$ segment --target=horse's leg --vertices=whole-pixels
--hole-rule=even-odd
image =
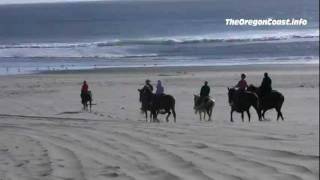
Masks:
[[[159,109],[158,111],[153,112],[156,114],[154,114],[155,120],[154,121],[159,123],[160,122],[158,118],[157,117],[159,113]]]
[[[208,112],[208,117],[209,115],[208,121],[211,121],[212,110],[209,109]]]
[[[200,111],[199,110],[200,121],[202,121],[202,114],[201,116],[202,112]]]
[[[176,115],[175,108],[172,108],[172,113],[174,118],[174,122],[176,122]]]
[[[283,102],[281,104],[280,102],[279,109],[279,113],[282,120],[283,121],[284,120],[281,110]]]
[[[259,121],[262,121],[261,109],[259,107],[255,106],[253,106],[256,111],[258,115]],[[263,116],[263,118],[264,118],[264,117]]]
[[[281,105],[275,108],[277,112],[277,120],[281,117],[282,120],[284,120],[281,110]]]
[[[279,113],[280,111],[280,116],[282,120],[283,122],[284,120],[284,118],[280,109]]]
[[[92,110],[92,100],[89,101],[90,113]]]
[[[150,122],[154,122],[154,117],[155,117],[152,111],[150,111],[150,115],[149,116]]]
[[[233,112],[234,110],[232,108],[230,112],[231,120],[229,121],[233,122]]]
[[[278,109],[276,109],[277,113],[277,121],[279,121],[280,115]]]
[[[249,121],[250,123],[251,116],[249,110],[246,111],[248,116]]]
[[[84,112],[86,109],[86,102],[84,99],[82,101],[83,107]]]
[[[167,111],[168,114],[166,118],[166,121],[169,122],[169,117],[171,114],[170,110]]]
[[[244,113],[242,111],[241,114],[242,122],[244,122]]]
[[[150,119],[152,119],[152,122],[157,122],[158,121],[157,116],[158,114],[158,110],[152,110],[150,111],[151,115],[150,113]]]
[[[158,117],[157,119],[158,111],[157,110],[153,110],[152,112],[151,110],[151,114],[152,116],[153,122],[159,122]]]
[[[148,122],[148,115],[146,110],[145,109],[145,114],[146,122]]]
[[[279,109],[279,113],[282,120],[283,122],[284,119],[282,114],[281,109]]]

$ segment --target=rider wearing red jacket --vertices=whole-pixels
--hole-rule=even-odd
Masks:
[[[87,94],[88,92],[89,87],[86,81],[84,81],[81,89],[81,94]]]

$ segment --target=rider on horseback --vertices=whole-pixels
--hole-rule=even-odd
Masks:
[[[160,96],[164,94],[164,86],[163,88],[162,84],[160,80],[158,80],[156,88],[156,96]]]
[[[201,107],[205,105],[209,99],[210,89],[209,85],[208,87],[208,83],[209,82],[205,81],[203,86],[201,87],[200,94],[199,105],[199,107]]]
[[[241,80],[237,83],[238,84],[234,87],[238,89],[235,93],[236,99],[235,97],[235,102],[230,102],[233,103],[237,103],[239,101],[240,97],[246,90],[248,86],[246,80],[245,81],[246,76],[243,72],[241,75]]]
[[[81,97],[82,97],[87,94],[88,94],[88,91],[89,87],[86,81],[83,81],[83,84],[81,88]]]
[[[146,99],[148,103],[149,102],[150,102],[152,97],[153,87],[150,83],[151,82],[148,78],[145,82],[145,84],[143,88],[141,90],[142,94],[147,94],[148,99]],[[140,95],[140,102],[142,102],[142,98]],[[143,109],[142,105],[141,107],[141,111]]]
[[[145,82],[145,84],[143,88],[141,90],[144,92],[152,93],[153,91],[153,86],[149,83],[151,82],[148,78]]]
[[[272,81],[270,77],[269,77],[267,72],[265,72],[264,75],[264,77],[261,84],[260,89],[260,93],[262,98],[266,95],[270,93],[272,90]]]
[[[161,96],[165,95],[164,94],[164,86],[163,88],[162,84],[160,80],[158,80],[156,88],[156,92],[154,98],[154,104],[157,109],[160,105],[160,100]]]
[[[89,92],[89,87],[86,81],[83,81],[83,85],[82,83],[80,98],[81,96],[81,103],[82,103],[84,107],[82,108],[86,109],[88,105],[88,101],[90,104],[90,109],[91,111],[92,99],[92,95],[90,90]]]
[[[243,93],[245,91],[248,86],[246,80],[245,81],[246,75],[244,74],[245,73],[241,74],[241,79],[235,87],[239,89],[238,90],[242,91]]]

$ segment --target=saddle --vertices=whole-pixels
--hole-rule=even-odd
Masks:
[[[197,103],[197,104],[196,108],[199,109],[203,107],[209,102],[210,98],[210,96],[203,96],[205,97],[200,97]]]

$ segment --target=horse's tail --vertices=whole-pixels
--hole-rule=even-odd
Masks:
[[[209,108],[207,112],[209,116],[209,120],[211,120],[211,118],[214,106],[215,106],[215,100],[211,98],[210,99],[210,103],[211,101]]]
[[[210,97],[211,103],[212,101],[210,108],[211,112],[212,111],[215,105],[215,100],[211,98]]]
[[[280,93],[279,92],[280,96],[279,102],[280,108],[281,108],[284,102],[284,96]]]
[[[277,107],[276,108],[281,111],[282,106],[284,102],[284,97],[280,92],[279,94],[279,98],[277,103]]]

